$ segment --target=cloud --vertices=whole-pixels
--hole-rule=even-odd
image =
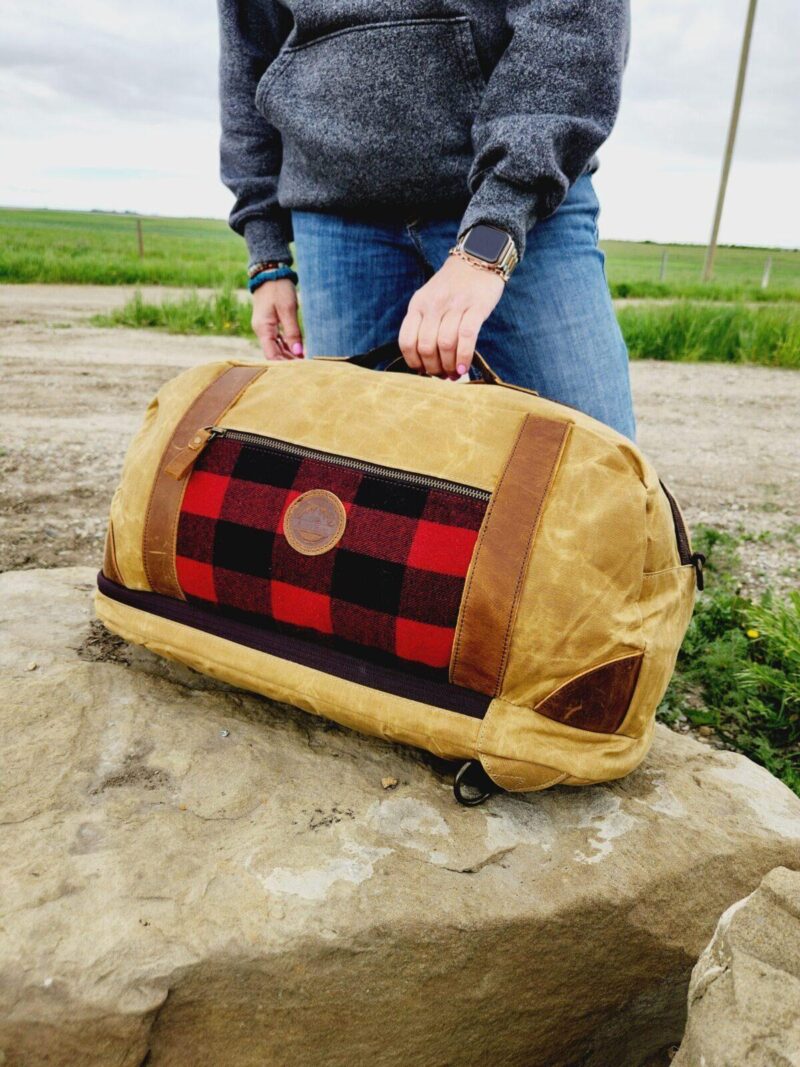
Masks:
[[[702,6],[688,0],[634,0],[632,46],[618,125],[602,152],[597,184],[604,208],[602,232],[606,237],[701,242],[708,239],[728,125],[748,0],[707,0]],[[800,183],[800,63],[796,62],[800,33],[800,7],[795,0],[771,0],[758,6],[738,135],[720,237],[726,243],[800,246],[800,215],[786,206],[793,203]]]
[[[730,113],[746,11],[746,0],[714,0],[702,6],[682,0],[634,2],[632,51],[625,82],[621,124],[614,138],[707,159],[718,159],[724,143]],[[786,161],[800,159],[800,145],[796,133],[800,111],[800,6],[796,0],[774,0],[757,8],[736,157],[742,159]]]
[[[41,0],[38,7],[15,0],[5,0],[4,35],[0,47],[0,68],[26,98],[29,109],[34,110],[37,97],[64,117],[76,111],[113,118],[159,119],[204,118],[216,112],[216,26],[214,8],[209,4],[190,4],[184,0],[172,0],[168,5],[142,0],[134,5],[114,0],[104,3],[87,0],[59,6],[54,14],[45,14]]]
[[[42,0],[4,0],[4,31],[0,46],[0,93],[7,103],[0,113],[0,203],[225,216],[232,200],[218,180],[217,34],[215,5],[184,0],[75,0],[69,5],[51,5]],[[604,203],[603,230],[606,236],[705,241],[710,220],[729,115],[747,0],[633,0],[631,53],[618,126],[602,152],[597,182]],[[771,0],[758,6],[749,73],[722,235],[729,242],[800,245],[800,215],[792,209],[800,182],[800,63],[796,60],[800,33],[800,4],[795,0]]]

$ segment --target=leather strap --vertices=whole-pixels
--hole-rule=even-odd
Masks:
[[[189,442],[198,430],[216,423],[237,400],[252,382],[266,372],[267,368],[262,366],[234,366],[225,370],[198,395],[180,420],[161,458],[150,496],[145,522],[143,541],[143,557],[145,573],[151,589],[156,592],[181,599],[185,598],[178,582],[175,564],[175,550],[178,522],[181,504],[188,479],[189,469],[180,477],[171,476],[166,469],[176,454],[187,447]]]
[[[554,479],[571,424],[529,415],[524,419],[515,443],[486,513],[466,584],[456,631],[450,675],[452,683],[494,696],[500,695],[507,662],[510,640],[527,563],[547,496]]]

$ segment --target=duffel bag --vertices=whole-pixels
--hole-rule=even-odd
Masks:
[[[395,345],[359,357],[264,363],[219,362],[194,367],[162,386],[131,444],[113,501],[96,599],[97,615],[112,632],[199,671],[365,732],[423,748],[461,763],[455,794],[463,803],[478,802],[495,790],[528,791],[560,784],[578,786],[621,777],[641,762],[652,740],[655,711],[668,683],[702,575],[702,557],[693,552],[680,510],[634,443],[586,415],[499,380],[476,354],[479,380],[458,383],[407,373]]]

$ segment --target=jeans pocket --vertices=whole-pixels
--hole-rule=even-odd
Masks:
[[[471,126],[485,87],[468,17],[453,17],[376,22],[336,31],[297,46],[285,47],[264,75],[256,93],[257,110],[282,134],[285,172],[290,175],[293,203],[398,204],[398,191],[408,203],[418,203],[434,190],[443,198],[464,194],[464,178],[472,157]]]

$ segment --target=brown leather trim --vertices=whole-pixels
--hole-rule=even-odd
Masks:
[[[564,684],[548,697],[534,707],[538,713],[572,727],[603,733],[614,733],[621,725],[627,713],[638,679],[644,653],[638,653],[596,667]]]
[[[116,556],[112,521],[109,519],[106,535],[104,549],[104,556],[102,570],[104,575],[111,580],[119,584],[124,584],[120,575],[117,563]]]
[[[148,582],[153,591],[185,600],[178,582],[175,566],[175,546],[180,508],[190,469],[186,468],[183,476],[178,478],[167,473],[166,469],[175,456],[185,448],[198,430],[216,423],[237,400],[246,388],[268,369],[261,366],[234,366],[225,370],[201,393],[196,397],[179,422],[161,458],[158,471],[155,477],[148,505],[143,538],[143,563]]]
[[[490,695],[500,695],[506,668],[510,639],[528,559],[548,492],[555,475],[572,424],[529,415],[524,420],[486,513],[466,584],[456,631],[450,676],[453,683]]]

